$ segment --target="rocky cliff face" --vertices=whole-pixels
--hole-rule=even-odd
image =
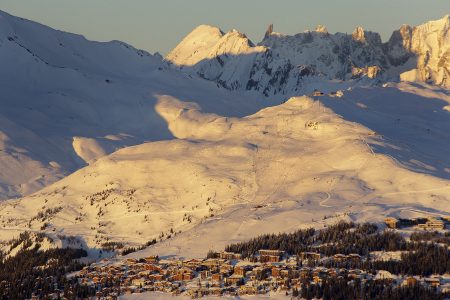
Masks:
[[[414,81],[423,81],[444,86],[450,86],[449,76],[450,52],[449,15],[442,19],[414,27],[403,25],[399,30],[394,31],[388,42],[383,43],[379,34],[357,27],[352,34],[329,34],[325,26],[319,25],[315,31],[308,31],[291,36],[274,32],[272,24],[268,29],[262,42],[255,46],[245,35],[235,30],[225,33],[217,28],[203,25],[198,27],[181,42],[166,58],[168,62],[187,72],[194,73],[208,80],[214,81],[228,89],[255,90],[267,95],[299,93],[300,89],[304,92],[313,87],[319,86],[318,82],[325,83],[335,82],[368,83],[403,80]]]
[[[396,33],[397,37],[397,43],[401,43],[406,54],[409,54],[410,58],[414,59],[415,67],[405,72],[400,75],[402,79],[410,81],[423,81],[449,87],[450,83],[450,15],[446,15],[445,17],[439,20],[429,22],[419,26],[412,28],[404,26]]]

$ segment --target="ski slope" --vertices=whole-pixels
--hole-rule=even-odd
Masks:
[[[280,105],[267,108],[247,117],[226,117],[201,111],[197,104],[183,102],[171,96],[160,96],[154,109],[167,123],[171,134],[177,139],[147,143],[125,148],[103,157],[86,167],[30,196],[14,201],[7,201],[0,206],[0,226],[7,230],[1,230],[4,240],[23,230],[37,231],[41,229],[56,240],[70,236],[76,236],[85,242],[88,247],[97,248],[107,241],[114,241],[132,245],[142,244],[154,238],[163,241],[135,255],[153,254],[202,257],[210,248],[220,250],[228,243],[243,240],[262,233],[291,231],[306,226],[319,227],[339,219],[381,221],[387,216],[406,216],[449,215],[450,183],[447,179],[409,169],[378,149],[391,149],[392,143],[359,123],[348,121],[328,107],[326,101],[336,101],[336,105],[350,101],[345,97],[321,101],[306,97],[295,97]]]

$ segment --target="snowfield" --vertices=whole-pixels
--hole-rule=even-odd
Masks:
[[[202,113],[196,104],[182,102],[170,96],[160,96],[155,109],[168,124],[168,128],[177,139],[166,141],[153,142],[125,148],[99,159],[90,165],[33,195],[14,201],[7,201],[0,206],[0,222],[4,239],[25,230],[39,231],[46,222],[44,231],[57,240],[66,236],[76,236],[85,241],[88,247],[97,248],[107,241],[122,242],[126,244],[142,244],[154,238],[164,241],[131,257],[152,254],[202,257],[209,249],[220,250],[228,243],[247,239],[266,232],[283,232],[309,226],[319,227],[339,219],[381,221],[387,216],[400,216],[412,212],[424,216],[432,214],[449,215],[450,184],[446,179],[410,170],[393,157],[374,151],[374,147],[388,151],[393,145],[366,127],[354,122],[347,121],[335,113],[321,101],[306,97],[292,98],[284,104],[264,109],[253,115],[241,118],[228,118],[210,113]],[[349,101],[344,99],[331,98],[327,101]]]
[[[202,104],[203,110],[230,115],[245,116],[268,104],[252,93],[233,93],[219,88],[213,83],[191,77],[180,72],[169,70],[160,56],[154,56],[118,41],[104,43],[89,41],[81,36],[54,30],[45,26],[0,12],[0,87],[0,200],[27,195],[52,183],[105,155],[127,146],[139,144],[146,141],[169,139],[173,137],[167,129],[166,124],[154,110],[156,95],[163,94],[172,95],[184,100],[194,100]]]
[[[264,233],[288,232],[307,227],[321,227],[339,220],[382,222],[385,217],[450,216],[450,200],[450,92],[447,87],[449,16],[422,26],[402,29],[392,36],[390,55],[407,60],[397,67],[390,62],[384,77],[373,76],[376,69],[361,65],[367,54],[375,65],[385,57],[376,34],[359,29],[352,35],[329,35],[324,28],[292,37],[270,32],[258,47],[240,33],[234,30],[226,34],[211,26],[200,26],[164,59],[119,42],[100,43],[89,41],[80,36],[62,32],[0,12],[0,79],[0,146],[0,200],[0,243],[26,231],[47,233],[55,245],[68,245],[73,241],[95,253],[107,242],[122,243],[126,246],[139,246],[154,239],[161,242],[128,256],[139,257],[155,254],[162,256],[204,257],[208,250],[222,250],[227,244],[248,239]],[[333,65],[325,75],[327,57],[333,59],[331,47],[339,41],[352,46],[352,56],[358,64],[357,79],[349,68],[339,79],[341,65]],[[424,39],[427,43],[424,52],[438,49],[439,55],[419,65],[410,65],[413,52],[422,57],[417,45]],[[381,83],[392,75],[418,68],[418,74],[411,83]],[[315,71],[309,64],[318,59],[313,48],[322,46],[329,53]],[[291,57],[292,49],[303,49],[308,55]],[[436,86],[420,82],[427,78]],[[413,49],[404,56],[403,49]]]

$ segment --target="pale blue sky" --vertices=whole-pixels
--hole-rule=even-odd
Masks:
[[[245,33],[256,43],[260,41],[269,23],[274,23],[275,31],[290,34],[301,32],[307,29],[314,29],[317,24],[325,24],[330,32],[352,32],[357,25],[362,25],[366,29],[380,32],[384,41],[388,38],[393,30],[405,23],[416,25],[428,20],[437,19],[450,12],[450,0],[279,0],[132,0],[0,0],[0,9],[12,14],[40,22],[55,28],[85,35],[89,39],[105,41],[116,39],[127,42],[138,48],[153,52],[158,51],[165,54],[172,48],[188,33],[199,24],[208,24],[217,26],[226,31],[235,28]]]

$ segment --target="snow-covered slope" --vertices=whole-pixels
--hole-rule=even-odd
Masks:
[[[242,95],[218,89],[214,83],[189,77],[176,71],[168,70],[159,55],[154,56],[121,42],[115,41],[104,43],[89,41],[81,36],[54,30],[45,26],[0,12],[0,199],[29,194],[53,182],[108,153],[125,146],[134,145],[146,141],[172,138],[165,122],[154,110],[156,94],[174,95],[181,99],[195,99],[205,110],[234,115],[243,115],[254,112],[264,104],[251,95]]]
[[[394,32],[390,40],[383,44],[379,34],[357,27],[351,35],[342,33],[330,34],[324,26],[319,25],[315,31],[308,31],[291,36],[273,32],[273,25],[269,27],[262,42],[257,47],[243,34],[233,30],[225,34],[220,29],[203,25],[195,29],[165,58],[178,68],[216,82],[229,89],[258,90],[267,96],[280,95],[296,95],[303,93],[309,93],[316,88],[335,89],[340,81],[346,81],[353,85],[370,84],[392,80],[423,81],[444,86],[450,86],[449,76],[450,72],[449,62],[449,14],[440,20],[429,22],[413,28],[405,25],[399,30]]]
[[[172,236],[168,240],[147,250],[158,254],[203,255],[211,247],[219,249],[231,241],[241,240],[264,232],[288,231],[307,225],[321,226],[324,217],[346,218],[361,220],[381,221],[385,216],[450,215],[450,184],[448,180],[427,174],[415,172],[399,158],[391,157],[392,149],[399,150],[403,145],[402,134],[411,147],[410,155],[420,162],[420,152],[414,152],[415,143],[422,143],[421,137],[414,139],[418,130],[433,118],[438,126],[448,126],[446,111],[432,116],[416,115],[414,128],[406,126],[397,131],[398,141],[390,140],[355,122],[348,121],[328,108],[334,106],[354,106],[348,119],[367,116],[370,101],[361,103],[352,97],[327,98],[320,102],[307,97],[293,98],[281,105],[264,109],[253,115],[241,118],[229,118],[210,113],[202,113],[196,104],[183,102],[169,96],[160,96],[156,108],[157,112],[167,123],[176,140],[153,142],[122,149],[103,158],[33,195],[14,201],[7,201],[0,206],[0,232],[5,240],[23,230],[44,231],[57,240],[63,236],[77,236],[85,241],[89,247],[98,247],[107,240],[132,244],[142,244],[154,238]],[[394,116],[407,110],[408,102],[392,109],[380,105],[374,113],[386,123],[396,123]],[[389,88],[392,98],[384,101],[393,101],[407,91],[408,85]],[[433,101],[423,97],[422,107],[435,107]],[[383,87],[363,92],[370,96],[380,93]],[[448,149],[448,138],[441,145]]]

